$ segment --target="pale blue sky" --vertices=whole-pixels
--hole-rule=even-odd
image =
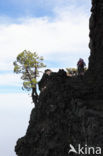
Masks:
[[[91,0],[21,0],[1,0],[0,3],[0,50],[1,48],[0,57],[0,100],[1,98],[0,113],[1,130],[0,143],[0,155],[5,156],[15,156],[15,153],[13,151],[17,138],[23,136],[25,133],[28,123],[30,112],[33,106],[30,96],[26,93],[21,89],[22,81],[20,81],[20,76],[13,74],[13,66],[12,64],[15,59],[17,55],[25,49],[37,52],[40,56],[44,56],[44,61],[48,68],[50,68],[54,71],[58,71],[59,68],[76,67],[77,60],[81,57],[86,61],[86,64],[88,64],[88,59],[90,51],[88,47],[89,39],[88,35],[89,33],[89,27],[88,29],[89,21]]]
[[[3,16],[8,16],[14,18],[23,17],[25,16],[36,17],[51,16],[49,17],[55,16],[54,11],[55,8],[63,7],[67,6],[74,5],[77,7],[82,7],[80,6],[84,7],[85,11],[89,12],[88,11],[89,6],[90,8],[90,0],[64,0],[66,1],[62,0],[48,0],[50,1],[46,0],[17,0],[13,1],[15,0],[1,0],[0,3],[0,15]]]

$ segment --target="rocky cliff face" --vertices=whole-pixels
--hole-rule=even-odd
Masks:
[[[98,146],[102,147],[103,143],[103,97],[102,76],[103,72],[102,71],[98,79],[97,75],[99,71],[101,71],[103,66],[102,51],[102,28],[103,24],[102,23],[102,8],[103,4],[102,0],[92,0],[92,13],[90,21],[90,45],[91,53],[90,58],[89,69],[85,76],[81,78],[79,77],[68,77],[65,72],[66,71],[61,70],[57,73],[53,73],[49,76],[48,80],[45,85],[44,89],[40,93],[38,105],[33,109],[31,113],[29,125],[25,136],[19,139],[15,148],[16,154],[19,156],[64,156],[73,155],[73,153],[68,153],[69,149],[70,149],[69,145],[72,144],[76,148],[80,143],[82,146],[86,145],[95,147]],[[89,154],[92,155],[93,153]]]
[[[103,17],[103,1],[101,0],[92,0],[92,9],[91,7],[92,14],[90,18],[90,26],[89,24],[90,30],[90,42],[89,46],[90,46],[91,53],[89,61],[89,68],[90,74],[92,74],[95,79],[98,80],[103,78],[103,74],[102,70],[103,66],[103,19],[102,21]]]

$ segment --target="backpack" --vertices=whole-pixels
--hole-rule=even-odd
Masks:
[[[78,66],[83,66],[84,65],[84,61],[82,60],[81,59],[78,63]]]

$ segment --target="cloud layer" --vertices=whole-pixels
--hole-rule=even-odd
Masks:
[[[55,18],[45,17],[37,18],[23,18],[17,19],[18,23],[15,24],[12,20],[8,20],[8,17],[7,19],[7,23],[4,23],[6,22],[0,24],[0,50],[1,48],[0,57],[0,70],[5,71],[13,71],[13,62],[18,54],[24,50],[25,49],[33,51],[36,51],[39,55],[44,56],[45,63],[47,64],[47,68],[61,68],[72,67],[76,66],[76,63],[79,58],[79,57],[83,57],[85,59],[86,63],[88,62],[89,50],[88,46],[89,40],[88,36],[89,32],[88,23],[89,19],[88,14],[84,11],[82,7],[80,8],[76,8],[73,6],[69,7],[67,5],[64,9],[64,7],[59,8],[55,8],[54,13],[55,11]],[[17,86],[21,82],[17,83],[20,77],[14,76],[10,73],[8,73],[4,75],[0,75],[0,84],[5,85],[3,84]]]
[[[0,47],[1,51],[0,56],[0,70],[7,70],[12,69],[12,63],[15,58],[16,58],[17,54],[21,52],[25,49],[29,50],[36,51],[40,54],[38,55],[43,55],[46,60],[47,60],[53,61],[54,59],[57,64],[60,59],[59,63],[61,63],[61,61],[66,59],[72,56],[84,56],[84,54],[87,58],[89,52],[88,45],[89,40],[88,36],[89,32],[88,27],[88,15],[83,12],[83,9],[82,12],[78,10],[74,13],[71,11],[75,8],[68,9],[68,8],[64,10],[62,9],[56,12],[56,17],[51,22],[50,18],[46,17],[38,18],[32,18],[20,19],[22,23],[18,24],[14,24],[12,23],[7,25],[7,24],[0,25]],[[55,60],[55,58],[57,59],[58,57],[58,60]],[[65,65],[67,65],[66,62]],[[69,62],[68,65],[69,67]]]
[[[38,0],[22,0],[24,1],[16,0],[7,0],[6,4],[5,1],[1,0],[0,17],[0,70],[0,84],[1,88],[0,93],[0,103],[1,101],[0,110],[0,121],[2,126],[0,135],[1,141],[0,155],[7,156],[7,155],[14,156],[15,154],[13,151],[17,138],[18,138],[24,135],[26,130],[32,105],[28,105],[31,103],[31,98],[28,98],[28,95],[18,93],[14,94],[14,90],[12,87],[17,91],[15,87],[19,87],[21,90],[21,85],[20,76],[13,74],[13,62],[18,54],[25,49],[33,51],[37,51],[38,55],[44,56],[45,62],[47,64],[47,68],[50,68],[56,71],[60,68],[72,67],[76,66],[76,63],[79,57],[83,57],[87,63],[88,62],[89,50],[88,46],[89,40],[88,36],[89,32],[88,25],[89,13],[88,15],[89,10],[86,9],[89,7],[84,7],[88,2],[87,0],[83,1],[83,0],[66,0]],[[22,18],[12,18],[6,15],[8,14],[16,17],[17,14],[19,16],[20,9],[26,12],[27,17],[24,18],[24,13]],[[35,8],[32,7],[34,2],[35,4]],[[9,3],[10,8],[7,7]],[[2,8],[4,9],[2,15]],[[50,11],[53,13],[49,15]],[[4,148],[7,144],[6,149]],[[40,17],[41,13],[43,15]],[[39,17],[34,16],[38,15]],[[3,123],[7,123],[6,125]],[[32,10],[33,12],[29,11]]]
[[[31,103],[31,98],[27,96],[29,95],[23,94],[4,94],[0,95],[0,122],[2,126],[1,125],[0,134],[0,155],[5,156],[16,156],[16,154],[14,152],[14,147],[16,144],[17,139],[21,137],[25,134],[29,120],[30,113],[33,106]]]

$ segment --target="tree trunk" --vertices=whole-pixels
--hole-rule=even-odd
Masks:
[[[35,88],[32,88],[32,98],[33,102],[35,105],[36,108],[38,101],[38,96],[36,88],[36,85]]]

